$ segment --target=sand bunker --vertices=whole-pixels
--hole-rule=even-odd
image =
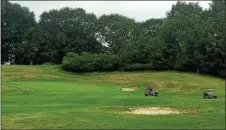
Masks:
[[[163,115],[176,114],[185,113],[183,112],[175,109],[164,107],[145,107],[147,108],[143,108],[131,109],[131,111],[126,113],[131,114],[146,115]]]
[[[122,88],[121,91],[135,91],[135,88]]]

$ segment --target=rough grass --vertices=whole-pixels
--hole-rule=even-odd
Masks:
[[[63,129],[78,128],[86,129],[91,128],[96,129],[115,128],[164,129],[193,129],[225,129],[225,89],[224,80],[217,78],[188,73],[168,72],[131,72],[127,73],[123,72],[74,74],[60,70],[59,66],[49,65],[42,65],[38,66],[2,66],[2,129],[36,129],[59,128]],[[133,115],[125,113],[132,108],[136,109],[142,107],[164,107],[177,109],[191,112],[175,115],[157,115],[153,116],[141,115]],[[205,88],[214,88],[218,97],[216,100],[206,100],[202,99],[202,95]],[[143,94],[146,83],[157,89],[160,95],[157,97],[145,97]],[[136,91],[130,92],[122,92],[120,88],[137,87]]]

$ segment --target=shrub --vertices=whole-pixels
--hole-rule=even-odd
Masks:
[[[134,63],[136,64],[126,65],[123,69],[126,71],[138,71],[151,70],[152,69],[152,65],[150,64],[146,64]]]
[[[78,55],[74,53],[68,53],[64,58],[62,64],[63,69],[70,71],[77,72],[87,72],[100,71],[104,71],[115,70],[117,69],[117,65],[116,58],[114,55],[104,54],[89,54],[89,53],[81,55]]]

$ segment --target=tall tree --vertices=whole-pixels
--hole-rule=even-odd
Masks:
[[[206,63],[205,65],[207,69],[205,71],[210,73],[216,75],[226,76],[225,69],[226,71],[226,40],[226,36],[225,32],[226,28],[225,22],[226,24],[225,7],[225,1],[223,0],[213,0],[211,6],[210,4],[210,9],[206,11],[207,18],[206,19],[206,29],[203,33],[206,35],[206,39],[208,39],[208,42],[207,40],[205,46],[207,53],[205,59]]]
[[[176,69],[188,69],[195,70],[192,68],[197,68],[197,64],[195,61],[196,58],[194,53],[196,49],[198,39],[199,35],[197,31],[200,23],[201,19],[202,8],[196,3],[191,3],[187,4],[184,2],[177,2],[176,5],[173,5],[171,11],[167,13],[167,19],[166,19],[162,29],[161,28],[162,34],[162,36],[165,42],[164,53],[164,57],[166,60],[169,67],[169,68]]]
[[[35,23],[34,13],[29,11],[30,10],[26,7],[22,7],[18,4],[13,4],[7,1],[8,0],[3,0],[1,4],[2,8],[1,7],[2,15],[1,19],[2,25],[1,24],[2,32],[2,53],[1,58],[2,56],[2,62],[13,60],[15,60],[16,65],[17,64],[25,64],[27,61],[25,59],[26,48],[23,48],[27,45],[24,45],[25,41],[25,36],[28,30],[34,26],[35,26],[36,22]],[[12,57],[14,56],[15,58]]]
[[[135,31],[133,31],[132,36],[130,48],[127,49],[127,52],[130,53],[131,61],[133,63],[140,63],[144,64],[146,63],[150,63],[156,66],[158,65],[156,63],[158,62],[157,57],[158,57],[160,61],[161,57],[161,50],[162,44],[160,41],[158,36],[161,25],[162,27],[163,20],[161,19],[150,19],[144,22],[138,23],[135,29]]]
[[[97,35],[100,39],[108,44],[109,51],[113,53],[116,53],[120,51],[130,44],[130,41],[132,37],[132,34],[136,25],[135,20],[133,19],[128,18],[124,16],[116,14],[112,14],[110,15],[102,15],[98,20],[98,30]]]
[[[89,52],[100,52],[102,48],[102,45],[96,39],[95,35],[96,21],[97,19],[95,15],[86,13],[85,10],[84,10],[80,8],[74,9],[66,7],[59,10],[52,10],[48,12],[44,12],[40,17],[39,26],[44,32],[45,35],[42,34],[40,35],[45,37],[39,37],[46,40],[42,42],[44,42],[48,47],[48,51],[47,49],[44,53],[43,51],[42,54],[46,54],[53,59],[52,62],[57,63],[61,63],[62,61],[63,56],[68,52],[74,52],[78,53]]]

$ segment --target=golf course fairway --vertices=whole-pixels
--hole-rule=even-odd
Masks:
[[[58,65],[21,66],[17,65],[12,65],[8,66],[2,66],[2,86],[1,90],[2,98],[2,129],[46,129],[50,128],[71,129],[76,129],[80,128],[85,129],[172,129],[225,129],[225,81],[219,78],[200,75],[192,73],[186,73],[170,71],[162,71],[128,72],[90,73],[78,74],[62,71]],[[157,97],[144,96],[144,91],[146,83],[150,85],[160,93]],[[217,99],[203,99],[203,91],[207,88],[211,88],[216,90]]]

